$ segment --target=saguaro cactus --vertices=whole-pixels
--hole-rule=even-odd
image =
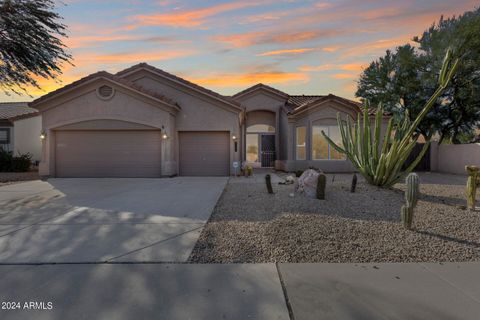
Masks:
[[[406,179],[406,184],[405,199],[406,203],[401,209],[401,218],[405,228],[410,229],[413,222],[414,209],[418,201],[420,191],[419,184],[419,176],[415,173],[410,173]]]
[[[355,193],[357,182],[357,177],[356,173],[354,173],[352,178],[351,187],[351,193]]]
[[[466,166],[465,169],[468,174],[467,184],[466,188],[467,206],[468,210],[475,210],[476,208],[476,198],[477,180],[480,175],[480,168],[476,166],[470,165],[472,166]]]
[[[316,191],[317,199],[324,200],[325,198],[326,180],[326,175],[322,173],[320,173],[318,177],[317,183],[317,187]]]

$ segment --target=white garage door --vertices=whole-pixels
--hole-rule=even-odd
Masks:
[[[211,132],[179,132],[179,160],[180,175],[187,176],[229,176],[230,148],[229,132]]]
[[[87,131],[57,131],[55,144],[56,172],[56,177],[159,177],[161,165],[161,136],[160,131],[102,131],[91,130]]]

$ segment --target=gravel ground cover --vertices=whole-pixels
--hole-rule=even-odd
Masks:
[[[465,202],[464,194],[466,177],[462,176],[431,173],[420,174],[422,195],[415,211],[414,230],[405,230],[400,223],[400,209],[404,201],[404,184],[398,184],[389,190],[371,186],[359,178],[356,194],[349,191],[351,175],[328,175],[326,200],[309,199],[298,195],[290,197],[294,187],[274,184],[274,195],[268,195],[262,178],[231,178],[210,219],[203,231],[190,257],[190,261],[199,263],[266,262],[416,262],[469,261],[480,260],[480,212],[469,212],[460,208]]]
[[[39,176],[37,171],[32,171],[28,172],[0,172],[0,186],[3,185],[9,184],[16,183],[23,181],[38,180]]]

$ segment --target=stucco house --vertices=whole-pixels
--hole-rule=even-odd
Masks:
[[[10,151],[16,154],[19,153],[31,153],[33,162],[39,162],[41,159],[42,144],[39,138],[38,132],[41,130],[41,117],[36,109],[28,107],[28,102],[10,102],[6,103],[0,103],[0,146],[3,150]]]
[[[38,109],[42,117],[42,130],[37,134],[43,137],[42,161],[40,165],[40,174],[44,176],[67,177],[153,177],[179,175],[193,176],[228,175],[235,173],[234,163],[248,163],[256,167],[274,167],[281,170],[290,171],[315,166],[329,172],[346,172],[354,170],[349,161],[329,147],[320,134],[323,129],[335,140],[341,139],[336,124],[336,116],[338,112],[355,118],[361,107],[357,102],[332,95],[320,96],[290,95],[260,83],[232,96],[224,96],[145,63],[141,63],[114,74],[103,71],[88,76],[50,93],[30,103],[30,107]]]

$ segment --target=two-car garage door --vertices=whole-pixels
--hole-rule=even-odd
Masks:
[[[161,132],[157,130],[60,130],[55,133],[55,168],[57,177],[161,177]],[[230,150],[229,133],[209,131],[203,132],[179,132],[179,174],[185,176],[229,176]]]
[[[72,131],[56,131],[55,151],[56,177],[159,177],[161,173],[161,130],[140,130],[136,131],[122,130],[94,130]]]

